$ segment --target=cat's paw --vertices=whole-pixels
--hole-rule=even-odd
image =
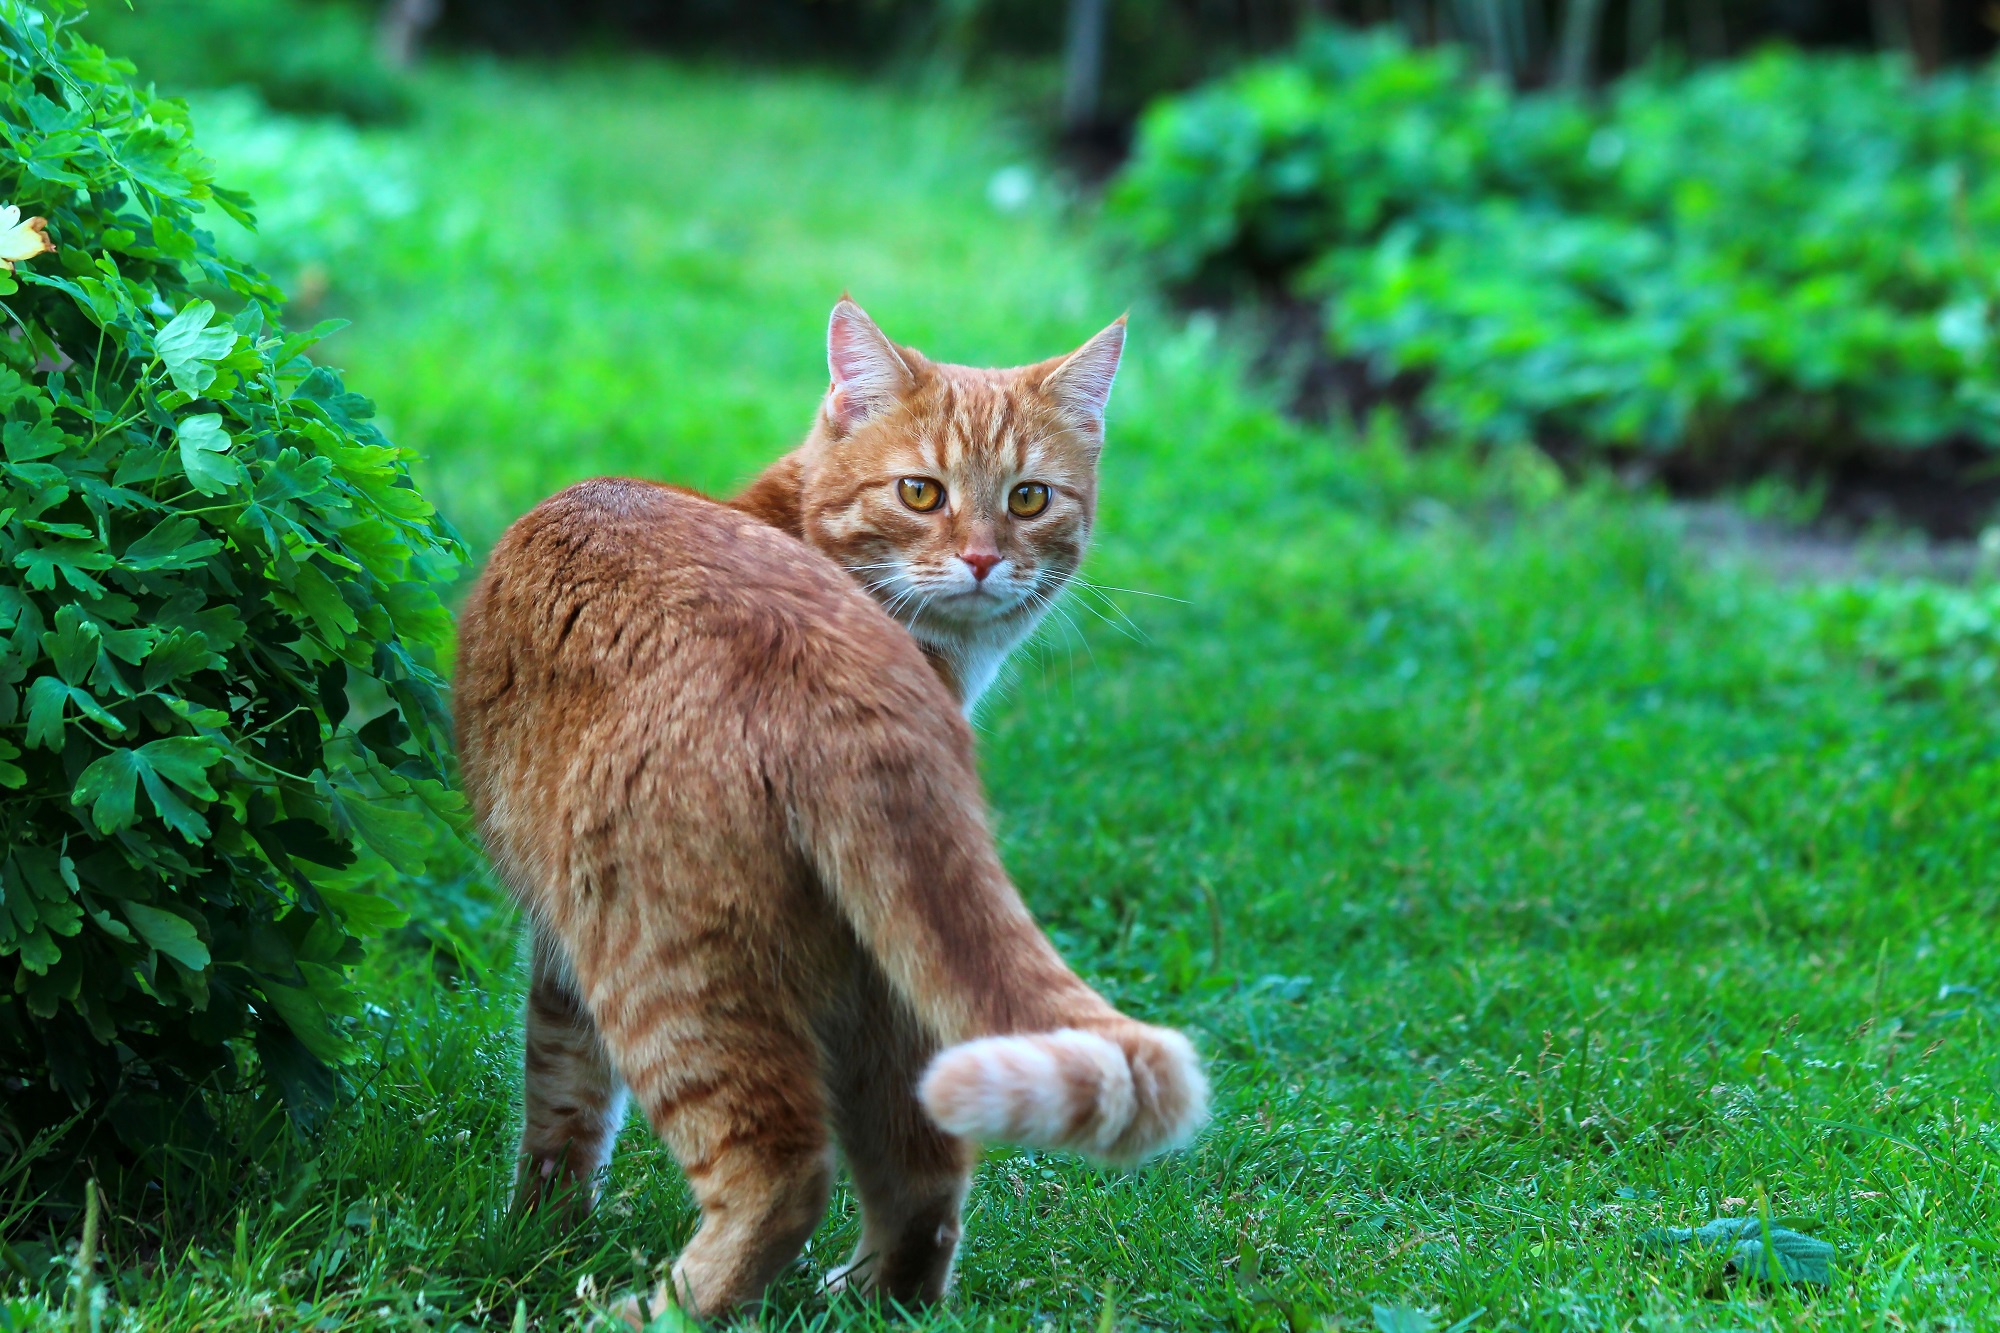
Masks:
[[[537,1211],[550,1214],[566,1225],[575,1226],[586,1220],[594,1206],[596,1198],[595,1181],[569,1170],[561,1156],[525,1159],[517,1180],[511,1211],[516,1217]]]
[[[857,1260],[837,1266],[828,1272],[822,1286],[824,1293],[830,1297],[850,1292],[865,1295],[871,1285],[869,1273],[861,1261]]]

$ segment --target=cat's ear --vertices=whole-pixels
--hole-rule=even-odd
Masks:
[[[1122,316],[1058,364],[1042,381],[1042,391],[1067,415],[1087,425],[1101,426],[1125,341],[1126,317]]]
[[[914,376],[904,357],[857,304],[844,295],[832,310],[828,332],[828,360],[832,383],[827,404],[828,414],[841,433],[852,431],[870,417],[887,409],[914,386]]]

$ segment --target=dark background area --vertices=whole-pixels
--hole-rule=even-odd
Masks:
[[[1905,49],[1923,67],[1983,57],[1995,47],[1996,8],[1969,0],[1463,0],[1068,0],[678,0],[443,0],[436,35],[445,41],[517,54],[554,53],[635,40],[681,51],[876,64],[920,59],[968,68],[1060,59],[1098,21],[1102,26],[1099,92],[1072,128],[1103,128],[1127,121],[1156,93],[1187,86],[1256,54],[1280,49],[1314,20],[1399,24],[1416,42],[1464,41],[1478,49],[1487,65],[1525,87],[1571,78],[1595,81],[1656,57],[1722,58],[1775,39],[1803,46]]]

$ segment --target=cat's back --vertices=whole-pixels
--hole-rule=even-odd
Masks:
[[[688,686],[726,693],[732,684],[764,696],[784,680],[825,689],[829,673],[928,671],[915,645],[829,558],[749,515],[678,488],[620,477],[573,484],[513,523],[496,546],[461,615],[458,699],[461,718],[525,692],[573,696],[563,701],[583,705],[642,686],[658,687],[660,672],[673,670]]]
[[[954,702],[909,635],[830,559],[756,519],[686,491],[643,481],[603,479],[574,485],[536,507],[505,532],[460,614],[454,705],[462,773],[488,851],[507,882],[543,911],[576,886],[704,844],[722,860],[775,856],[787,835],[786,811],[801,791],[844,787],[859,773],[940,763],[971,774],[971,738]]]

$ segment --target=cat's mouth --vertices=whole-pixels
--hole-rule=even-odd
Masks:
[[[996,586],[983,582],[972,587],[941,590],[923,599],[922,609],[939,611],[948,617],[983,621],[999,618],[1016,610],[1025,599],[1016,589]]]

